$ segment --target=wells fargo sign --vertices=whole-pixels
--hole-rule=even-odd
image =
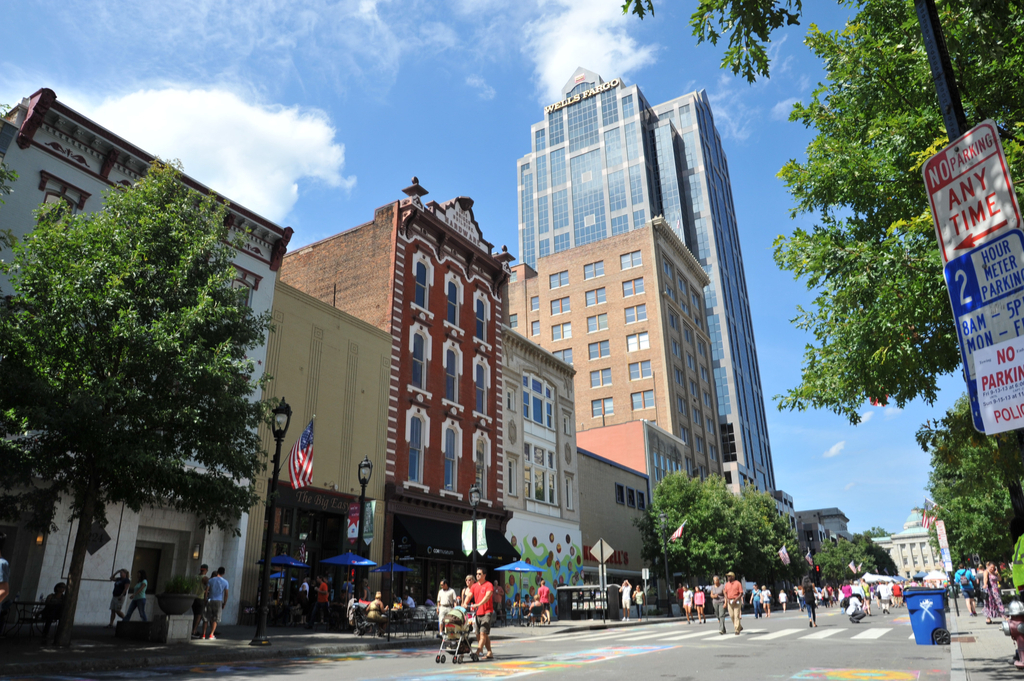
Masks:
[[[602,84],[594,88],[579,93],[554,104],[545,107],[545,113],[550,113],[582,100],[596,95],[603,92],[619,87],[622,82],[617,78],[613,80]]]

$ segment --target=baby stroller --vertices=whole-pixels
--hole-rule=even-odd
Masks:
[[[360,637],[375,631],[375,624],[367,618],[366,609],[367,605],[355,599],[351,599],[348,608],[348,617],[353,633]]]
[[[468,654],[471,660],[475,662],[479,659],[477,653],[473,652],[468,638],[472,628],[472,615],[461,607],[456,607],[447,613],[442,620],[443,635],[438,654],[435,658],[435,662],[440,664],[447,662],[446,653],[451,655],[453,664],[463,663],[464,656]]]

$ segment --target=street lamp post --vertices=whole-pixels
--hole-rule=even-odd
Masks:
[[[273,460],[273,469],[268,492],[267,514],[263,568],[259,597],[260,606],[256,632],[250,646],[270,646],[270,641],[267,635],[267,621],[269,610],[269,600],[271,565],[273,550],[272,540],[274,515],[276,508],[276,497],[277,483],[280,471],[280,459],[282,442],[287,432],[292,412],[291,408],[283,398],[281,402],[272,410],[273,416],[272,432],[276,442],[275,454]]]
[[[366,455],[363,460],[358,466],[358,479],[361,486],[360,507],[356,552],[359,557],[364,557],[363,552],[364,525],[366,488],[371,478],[373,465]],[[357,570],[358,580],[357,585],[361,585],[362,574],[363,569]],[[358,586],[355,586],[353,591],[358,598]]]
[[[665,537],[665,524],[667,517],[663,511],[659,515],[663,552],[664,566],[666,582],[666,616],[671,617],[672,613],[671,608],[671,581],[667,559],[667,545]]]
[[[472,521],[471,525],[472,533],[472,573],[475,579],[477,564],[477,528],[476,523],[477,515],[477,509],[481,496],[480,490],[477,485],[473,485],[469,491],[469,499],[472,510]]]

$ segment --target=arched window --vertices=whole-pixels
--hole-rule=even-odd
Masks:
[[[456,434],[455,430],[451,428],[447,428],[445,434],[444,489],[454,491],[456,486]]]
[[[417,333],[413,338],[412,384],[414,386],[421,389],[425,389],[425,375],[426,377],[424,339],[422,335]]]
[[[481,497],[486,499],[486,466],[485,462],[486,452],[484,440],[481,438],[476,439],[476,484],[480,491]]]
[[[485,377],[484,366],[481,364],[477,364],[476,369],[475,385],[476,391],[476,411],[481,414],[485,414],[485,399],[486,395],[485,388]]]
[[[427,266],[422,262],[417,262],[415,266],[415,289],[414,300],[415,304],[425,309],[427,306]]]
[[[422,459],[422,420],[418,417],[413,417],[410,422],[409,471],[408,477],[410,481],[416,482],[420,482],[420,474]]]
[[[485,323],[486,319],[485,312],[485,305],[483,301],[477,298],[476,305],[476,338],[486,341],[485,330]]]
[[[458,287],[455,282],[451,281],[448,283],[447,294],[447,321],[453,325],[457,325],[458,299]]]
[[[445,393],[445,398],[452,402],[457,402],[457,388],[458,378],[457,355],[453,350],[449,349],[446,353],[446,363],[445,372],[446,376]]]

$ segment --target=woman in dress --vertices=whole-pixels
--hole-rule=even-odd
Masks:
[[[988,562],[985,572],[982,573],[982,589],[985,595],[985,604],[984,608],[986,617],[986,624],[991,624],[993,618],[1004,618],[1004,611],[999,584],[999,575],[994,563]]]
[[[694,593],[693,602],[696,608],[697,612],[696,618],[698,623],[706,623],[704,607],[705,609],[705,593],[702,587],[699,587]]]
[[[687,624],[691,624],[691,616],[693,604],[694,593],[690,586],[687,585],[684,592],[683,599],[683,605],[686,615]]]

